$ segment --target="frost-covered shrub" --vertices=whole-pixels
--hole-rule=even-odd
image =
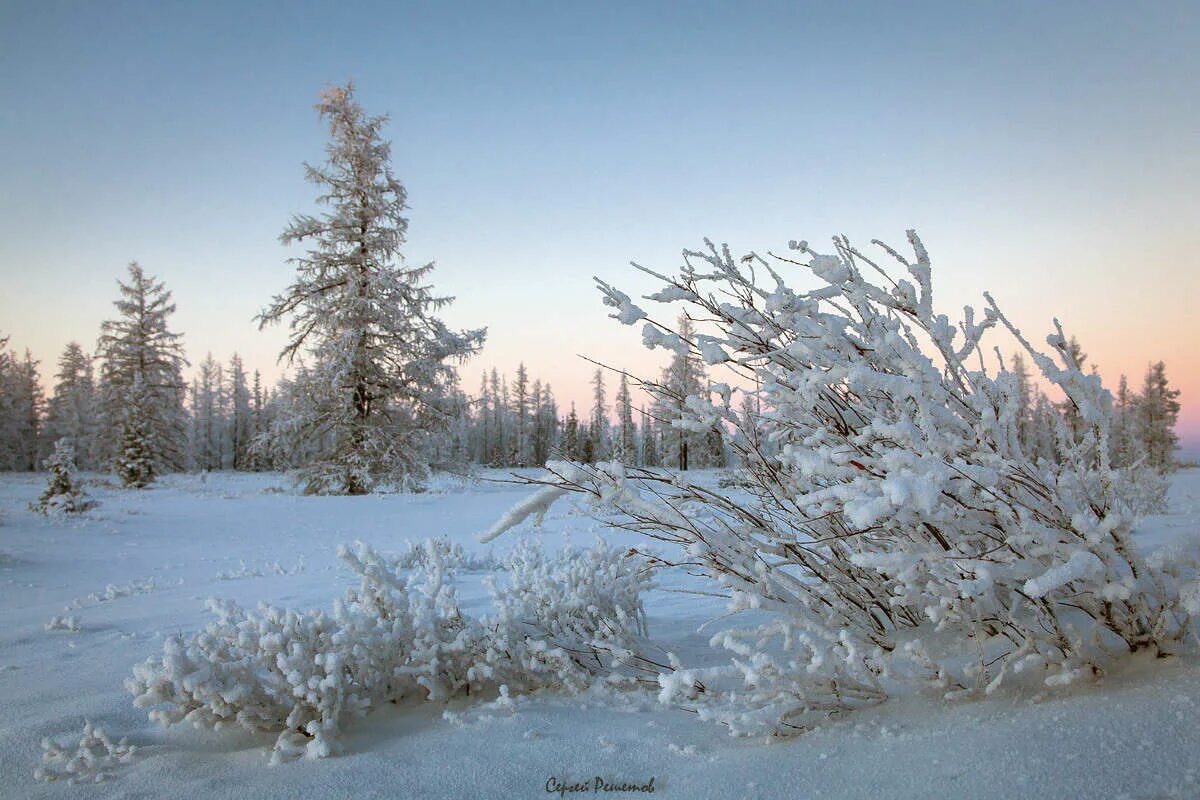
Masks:
[[[361,579],[327,613],[320,610],[299,612],[263,604],[252,613],[229,601],[208,601],[218,618],[192,637],[175,636],[164,643],[163,653],[136,667],[126,684],[138,707],[151,708],[150,717],[166,724],[185,722],[216,729],[229,726],[278,734],[271,763],[302,755],[321,758],[331,753],[343,724],[381,705],[411,697],[438,702],[459,695],[555,688],[582,689],[590,678],[608,672],[602,665],[579,665],[586,647],[588,659],[628,644],[630,634],[645,630],[638,593],[648,580],[634,558],[604,546],[549,558],[525,549],[515,558],[510,583],[497,591],[497,617],[473,620],[460,612],[445,548],[427,539],[423,555],[406,575],[396,563],[360,543],[339,549],[339,556]],[[576,592],[583,603],[574,603],[554,593]]]
[[[642,653],[646,646],[646,619],[640,593],[651,586],[652,569],[645,560],[599,540],[590,548],[581,550],[568,547],[551,556],[533,543],[521,542],[507,558],[508,577],[504,585],[488,579],[496,616],[484,622],[488,630],[487,674],[515,689],[551,685],[581,691],[598,676],[636,677],[652,665]]]
[[[503,562],[497,560],[489,553],[480,555],[466,551],[460,542],[452,542],[448,537],[439,537],[420,542],[407,541],[403,550],[393,558],[393,566],[402,569],[424,568],[427,557],[427,550],[431,546],[437,550],[441,562],[448,568],[463,572],[489,572],[504,568]]]
[[[81,629],[81,624],[78,616],[68,616],[56,615],[43,627],[47,631],[60,631],[79,632]]]
[[[43,751],[42,765],[34,771],[35,780],[50,782],[66,779],[72,784],[85,783],[99,783],[112,776],[116,767],[133,762],[137,747],[128,744],[124,737],[115,745],[101,726],[85,721],[82,735],[72,750],[50,738],[44,738],[41,743]]]
[[[31,506],[32,510],[47,515],[81,513],[95,507],[98,503],[88,496],[75,476],[75,459],[74,448],[68,441],[60,439],[55,445],[54,453],[45,459],[44,466],[50,473],[48,484],[36,503]]]
[[[303,754],[318,757],[328,755],[344,720],[363,714],[384,701],[397,701],[421,687],[437,698],[450,695],[463,683],[466,666],[455,663],[454,654],[472,650],[471,633],[458,611],[452,589],[441,582],[444,575],[432,557],[430,570],[406,580],[397,575],[369,547],[342,548],[338,554],[362,580],[336,603],[332,614],[319,610],[299,612],[263,604],[252,613],[229,601],[208,601],[218,619],[190,639],[175,637],[165,642],[163,655],[136,667],[127,685],[139,707],[160,706],[150,716],[166,724],[182,722],[218,729],[227,725],[278,733],[273,762]]]
[[[290,568],[286,567],[279,561],[265,562],[260,565],[249,565],[243,560],[239,560],[239,566],[237,570],[227,570],[217,573],[215,579],[227,581],[262,577],[269,575],[286,576],[302,574],[306,568],[304,557],[300,556],[296,564]]]
[[[1099,675],[1111,654],[1143,650],[1168,653],[1185,634],[1197,609],[1193,555],[1183,553],[1171,565],[1143,559],[1131,535],[1138,514],[1156,490],[1137,473],[1111,469],[1107,443],[1112,403],[1097,374],[1086,374],[1057,321],[1045,354],[1033,346],[987,296],[982,316],[968,306],[957,324],[934,309],[930,257],[911,231],[912,258],[880,244],[905,274],[895,275],[840,237],[829,255],[793,242],[793,257],[733,256],[727,247],[687,253],[677,276],[656,275],[666,286],[648,300],[685,304],[690,317],[706,321],[705,332],[686,337],[653,319],[620,290],[598,281],[606,302],[624,325],[644,322],[643,341],[724,368],[732,379],[686,401],[690,413],[675,423],[690,430],[726,429],[750,488],[737,491],[693,486],[675,475],[614,465],[552,464],[547,485],[500,520],[486,541],[570,492],[587,493],[615,510],[617,525],[682,547],[685,561],[725,587],[733,612],[754,610],[768,620],[719,632],[711,641],[734,654],[729,665],[709,670],[666,669],[660,678],[663,701],[684,703],[740,732],[799,730],[818,718],[884,699],[898,682],[931,684],[953,697],[992,691],[1017,672],[1054,685]],[[1065,398],[1042,453],[1034,453],[1021,438],[1020,381],[984,337],[1006,334],[1005,343],[1033,362],[1042,380]],[[734,411],[733,394],[750,394],[741,414]],[[807,277],[811,289],[791,288],[796,274]],[[671,391],[651,381],[642,384],[653,395]]]

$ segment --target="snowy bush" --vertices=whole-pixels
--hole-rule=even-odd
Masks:
[[[661,700],[687,705],[739,732],[800,730],[826,716],[884,700],[897,683],[934,684],[949,698],[993,691],[1013,674],[1037,675],[1047,686],[1098,676],[1110,655],[1141,650],[1169,653],[1190,628],[1196,594],[1193,556],[1184,553],[1171,566],[1143,559],[1130,533],[1152,487],[1109,466],[1107,441],[1112,402],[1097,375],[1084,372],[1057,320],[1045,354],[1033,346],[986,295],[982,316],[968,306],[958,324],[934,309],[930,259],[918,236],[909,232],[912,258],[879,244],[904,272],[898,276],[839,237],[828,255],[793,242],[794,257],[733,256],[727,247],[684,253],[685,265],[674,278],[648,271],[666,285],[648,300],[683,303],[708,331],[683,338],[600,280],[604,300],[624,324],[644,321],[643,341],[722,365],[732,380],[686,399],[689,415],[675,423],[696,432],[720,426],[729,432],[749,489],[699,488],[665,472],[620,466],[553,463],[544,487],[508,514],[483,539],[489,540],[568,493],[585,493],[615,509],[618,525],[682,547],[687,562],[723,586],[734,611],[766,612],[767,621],[721,631],[711,641],[734,655],[727,666],[704,670],[669,669],[660,674]],[[1035,457],[1022,439],[1018,380],[984,338],[1006,333],[1008,345],[1026,355],[1047,384],[1065,397],[1047,454]],[[807,274],[814,289],[792,289],[787,272]],[[750,395],[749,413],[735,413],[732,398],[740,390]],[[651,381],[642,385],[653,395],[671,391]]]
[[[42,739],[42,764],[34,773],[35,779],[48,782],[67,779],[70,783],[98,783],[110,777],[118,766],[132,762],[137,748],[128,744],[125,738],[114,744],[103,728],[86,720],[82,735],[73,750],[49,738]]]
[[[78,616],[63,616],[59,615],[52,618],[43,628],[47,631],[55,631],[59,630],[73,632],[79,632],[81,629],[81,624]]]
[[[589,676],[606,674],[603,664],[580,666],[577,660],[628,645],[630,635],[645,630],[637,593],[647,579],[632,557],[602,546],[551,558],[527,550],[515,560],[510,585],[496,591],[499,612],[495,619],[473,620],[460,612],[445,548],[430,539],[409,574],[403,576],[394,559],[384,558],[362,543],[339,549],[339,555],[361,580],[335,603],[332,613],[319,610],[299,612],[263,604],[252,613],[229,601],[208,601],[218,619],[193,636],[169,638],[161,654],[136,667],[126,684],[138,707],[152,708],[151,717],[165,724],[184,722],[216,729],[231,726],[277,734],[272,763],[298,756],[323,757],[331,754],[342,726],[382,704],[412,697],[438,702],[459,695],[549,688],[583,689]],[[569,601],[561,592],[581,598],[584,604]]]
[[[70,443],[65,440],[59,440],[55,445],[54,453],[43,462],[50,473],[48,484],[37,502],[31,506],[32,510],[47,515],[81,513],[95,507],[98,504],[85,493],[80,483],[75,477],[75,460],[74,449]]]
[[[482,555],[467,552],[460,543],[452,541],[445,537],[439,537],[420,542],[406,541],[404,549],[392,559],[393,566],[399,569],[416,569],[425,567],[428,548],[432,547],[437,551],[439,559],[447,568],[464,572],[489,572],[504,568],[504,564],[493,557],[490,553]]]
[[[644,654],[647,629],[640,593],[651,586],[651,567],[643,560],[599,540],[585,551],[569,547],[549,556],[538,546],[522,541],[507,558],[508,580],[504,585],[488,580],[497,615],[488,623],[488,677],[499,666],[503,683],[514,689],[535,688],[540,683],[582,692],[597,676],[636,677],[656,666]]]
[[[243,560],[239,560],[239,568],[235,570],[225,570],[216,574],[215,579],[227,581],[261,577],[268,575],[286,576],[302,574],[306,568],[304,557],[300,556],[296,564],[290,568],[286,567],[279,561],[264,563],[260,565],[249,565]]]

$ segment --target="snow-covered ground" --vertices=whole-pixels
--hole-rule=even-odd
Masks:
[[[164,635],[194,631],[210,619],[203,602],[210,596],[299,607],[329,606],[353,578],[336,559],[337,544],[360,539],[383,551],[398,551],[406,541],[445,535],[476,553],[488,552],[475,538],[531,490],[517,486],[444,480],[433,493],[345,498],[296,497],[280,475],[173,476],[142,492],[89,485],[102,505],[83,520],[48,520],[26,510],[45,484],[42,475],[0,476],[0,798],[53,796],[286,798],[559,797],[557,786],[608,781],[653,785],[655,795],[684,798],[949,797],[1200,797],[1200,657],[1130,660],[1097,684],[1043,696],[1013,689],[983,701],[950,704],[927,696],[902,697],[787,742],[738,739],[688,713],[657,708],[651,698],[543,696],[519,701],[516,712],[456,702],[387,708],[350,728],[338,757],[267,766],[273,736],[160,727],[134,706],[122,683],[133,665],[160,651]],[[35,781],[44,736],[75,746],[86,718],[138,748],[130,763],[115,766],[107,781],[85,787]],[[682,580],[668,577],[646,598],[651,633],[685,656],[704,658],[708,634],[695,630],[721,610],[721,600],[677,592]],[[1148,549],[1179,537],[1200,536],[1200,469],[1175,475],[1169,513],[1146,520],[1138,535]],[[498,556],[522,535],[586,545],[598,534],[630,541],[629,535],[609,533],[565,503],[552,509],[540,530],[526,524],[494,545]],[[464,610],[483,613],[489,604],[480,572],[458,576]]]

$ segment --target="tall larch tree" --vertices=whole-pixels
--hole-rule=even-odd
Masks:
[[[231,463],[232,469],[242,471],[251,469],[249,451],[254,435],[254,422],[251,390],[247,382],[247,375],[243,361],[239,354],[233,353],[226,371],[228,385],[226,395],[229,405],[229,428]]]
[[[589,422],[589,435],[590,453],[586,460],[590,462],[598,462],[607,460],[611,456],[610,430],[603,370],[597,367],[592,380],[593,394],[593,405]]]
[[[522,361],[518,366],[513,386],[513,401],[512,412],[515,419],[514,430],[515,434],[513,463],[518,466],[526,466],[532,461],[530,419],[530,397],[528,374],[525,366]]]
[[[1180,409],[1179,390],[1171,388],[1167,380],[1164,362],[1160,361],[1149,366],[1144,380],[1142,392],[1137,404],[1137,422],[1138,436],[1146,456],[1146,464],[1160,471],[1170,471],[1174,466],[1174,452],[1178,443],[1175,427]]]
[[[613,441],[614,458],[626,464],[634,465],[639,462],[636,441],[636,428],[633,416],[632,398],[626,373],[621,372],[617,393],[615,399],[617,419],[617,428],[614,434]]]
[[[128,267],[128,283],[118,281],[120,296],[114,303],[119,316],[102,323],[97,355],[101,359],[100,382],[101,415],[108,458],[128,486],[145,486],[160,472],[184,470],[188,465],[187,440],[187,420],[184,404],[186,385],[182,378],[182,369],[186,364],[180,335],[170,330],[168,322],[176,307],[164,285],[133,262]],[[134,459],[133,469],[123,462],[127,459]]]
[[[651,388],[655,398],[652,415],[661,425],[661,459],[663,464],[683,470],[705,465],[693,463],[707,449],[706,434],[688,430],[674,423],[685,417],[688,396],[701,395],[706,391],[706,376],[703,361],[691,350],[681,350],[674,354],[668,367],[664,369],[659,384]],[[678,334],[683,341],[694,341],[695,333],[692,321],[685,314],[679,317]]]
[[[47,456],[54,452],[56,443],[63,439],[73,449],[75,465],[83,470],[96,468],[96,437],[98,429],[94,372],[92,359],[86,354],[79,343],[72,341],[67,345],[59,359],[53,395],[48,402],[43,441],[43,454]]]
[[[39,444],[42,434],[44,397],[39,378],[38,363],[27,349],[23,358],[5,350],[7,338],[0,338],[0,469],[30,471],[38,469]]]
[[[290,318],[290,336],[280,358],[289,362],[306,351],[311,357],[311,379],[290,409],[292,419],[280,429],[322,443],[313,461],[300,471],[307,492],[363,495],[380,483],[415,486],[428,474],[428,436],[448,427],[447,389],[454,375],[453,362],[474,353],[484,342],[485,330],[452,331],[435,315],[453,300],[436,294],[427,282],[434,264],[408,268],[401,254],[407,230],[406,191],[390,168],[390,144],[380,136],[387,117],[367,115],[349,86],[326,88],[316,108],[330,130],[325,164],[305,167],[308,180],[321,188],[317,202],[328,210],[318,216],[296,215],[281,237],[282,243],[307,245],[305,254],[289,260],[296,268],[296,280],[259,314],[260,326]]]

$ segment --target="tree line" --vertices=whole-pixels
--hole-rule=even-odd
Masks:
[[[485,371],[474,397],[460,387],[458,366],[483,348],[487,329],[451,330],[437,315],[454,300],[435,292],[429,281],[434,264],[409,266],[402,255],[408,228],[406,190],[390,169],[390,145],[381,135],[387,116],[368,116],[348,85],[326,88],[315,108],[330,133],[323,164],[304,166],[322,213],[295,215],[280,239],[304,251],[292,258],[293,280],[256,317],[260,326],[288,324],[288,339],[278,358],[289,371],[271,388],[235,354],[224,364],[206,355],[189,385],[182,337],[169,326],[176,305],[163,283],[132,262],[114,305],[117,313],[102,325],[94,358],[72,341],[60,357],[51,398],[44,397],[36,359],[9,351],[6,338],[0,339],[0,470],[35,470],[61,440],[71,444],[79,468],[114,470],[127,486],[146,486],[160,473],[185,470],[292,470],[308,493],[363,494],[381,485],[418,486],[433,468],[474,463],[499,467],[539,466],[553,456],[584,463],[610,462],[681,469],[727,466],[730,426],[714,417],[700,424],[693,413],[715,390],[730,398],[730,387],[710,382],[705,366],[722,362],[684,312],[674,333],[658,342],[674,354],[657,379],[642,382],[614,369],[616,392],[610,405],[605,369],[595,371],[591,407],[560,409],[549,383],[530,377],[523,363],[512,378]],[[1179,403],[1160,362],[1149,367],[1141,393],[1132,392],[1122,376],[1108,448],[1113,464],[1171,468]],[[1052,460],[1064,430],[1083,424],[1070,400],[1053,402],[1033,385],[1019,357],[1009,367],[1021,399],[1015,423],[1027,453]],[[743,391],[739,412],[746,421],[771,415],[757,391]],[[1081,366],[1086,357],[1072,339],[1069,351]],[[635,390],[650,402],[634,403]]]

